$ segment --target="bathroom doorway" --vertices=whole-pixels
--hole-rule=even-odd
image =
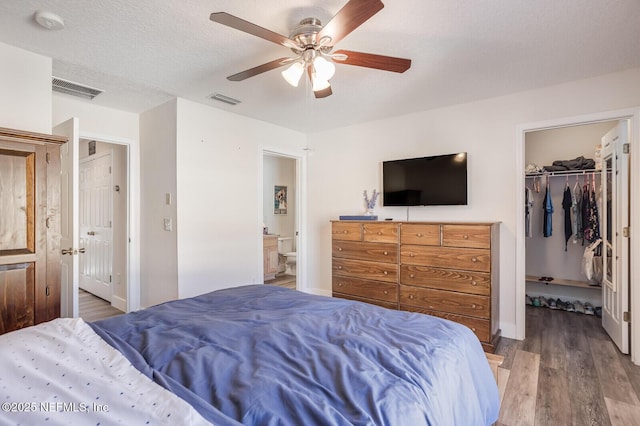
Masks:
[[[299,174],[299,158],[265,150],[263,157],[263,232],[268,236],[277,236],[277,255],[273,250],[271,255],[265,251],[266,260],[265,265],[271,265],[271,271],[265,270],[265,284],[276,285],[295,289],[299,289],[298,280],[299,273],[298,258],[298,249],[300,245],[299,220],[300,201]]]

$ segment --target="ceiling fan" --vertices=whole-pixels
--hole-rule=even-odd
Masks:
[[[282,74],[286,81],[296,87],[305,71],[310,81],[316,98],[323,98],[332,95],[330,80],[335,71],[334,63],[364,67],[401,73],[410,68],[412,60],[400,58],[345,50],[331,51],[336,44],[382,9],[385,5],[379,0],[350,0],[324,27],[317,18],[305,18],[292,31],[289,38],[224,12],[212,13],[209,18],[213,21],[281,45],[290,49],[297,55],[293,58],[283,57],[227,77],[231,81],[241,81],[254,76],[286,65],[290,65]]]

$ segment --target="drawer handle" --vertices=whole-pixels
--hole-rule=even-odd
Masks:
[[[343,283],[341,282],[337,284],[339,285],[337,286],[342,287],[343,285]]]
[[[342,269],[342,266],[340,265],[336,268],[340,270]]]
[[[423,236],[420,232],[419,234],[418,232],[417,237],[419,237],[419,238]]]
[[[349,232],[346,230],[344,230],[343,233],[346,234]]]
[[[383,232],[379,231],[378,230],[377,235],[382,235],[382,233]]]
[[[388,271],[383,271],[384,276],[385,275],[388,275]]]
[[[410,278],[415,278],[415,274],[410,274]]]
[[[476,328],[475,327],[471,327],[471,330],[474,332],[476,332]]]
[[[477,263],[477,257],[476,259],[475,257],[470,260],[475,263],[476,261]]]
[[[386,289],[383,293],[386,295],[388,295],[388,291]]]
[[[414,253],[410,253],[409,255],[410,257],[414,257]]]
[[[476,304],[472,304],[471,307],[472,309],[476,309]]]
[[[409,297],[409,299],[414,299],[414,295],[412,294],[410,294]]]
[[[477,284],[477,282],[476,281],[472,281],[471,284],[472,286],[476,286]]]
[[[344,250],[340,247],[339,246],[338,251],[342,251]]]
[[[385,256],[389,254],[387,253],[389,252],[385,251],[383,253]]]
[[[468,235],[465,234],[463,237],[463,239],[467,240],[469,238]]]

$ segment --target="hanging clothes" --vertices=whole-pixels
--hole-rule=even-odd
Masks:
[[[544,237],[552,237],[552,216],[554,211],[551,196],[549,181],[549,177],[547,175],[547,183],[545,191],[544,203],[543,208],[544,213],[543,228],[543,233]]]
[[[565,245],[565,251],[567,251],[567,245],[570,238],[573,233],[572,230],[572,226],[571,211],[573,203],[572,198],[572,193],[567,180],[563,196],[562,204],[564,211],[564,223]]]
[[[583,235],[582,245],[584,246],[585,240],[589,241],[587,237],[588,229],[589,214],[590,206],[589,208],[590,202],[590,196],[589,198],[590,187],[588,183],[583,186],[582,195],[581,215]]]
[[[576,176],[576,182],[573,188],[572,196],[573,232],[573,243],[575,244],[583,239],[583,233],[582,210],[582,190]]]
[[[598,209],[596,197],[596,193],[593,184],[591,190],[589,194],[589,201],[588,218],[587,225],[585,228],[585,239],[591,243],[595,241],[600,238],[600,230]]]
[[[525,187],[525,237],[533,237],[532,228],[532,216],[534,203],[533,192],[529,187]]]

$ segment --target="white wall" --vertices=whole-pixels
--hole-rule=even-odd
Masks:
[[[88,135],[95,135],[110,139],[114,142],[119,142],[125,140],[137,147],[139,138],[139,114],[128,112],[105,107],[92,104],[90,100],[85,100],[67,95],[54,92],[52,102],[53,107],[48,113],[52,115],[52,121],[54,126],[59,124],[67,120],[72,117],[78,117],[80,121],[80,131],[83,136]],[[47,91],[51,92],[50,83]]]
[[[269,233],[282,236],[295,237],[296,223],[296,202],[295,198],[296,190],[296,161],[295,159],[265,154],[263,165],[263,191],[264,195],[263,210],[263,218],[264,223],[268,228]],[[274,214],[274,186],[287,186],[287,214]]]
[[[0,127],[4,127],[49,134],[52,128],[51,113],[52,100],[51,79],[52,62],[51,58],[38,55],[0,42]]]
[[[141,215],[142,219],[141,230],[142,241],[141,248],[141,306],[146,307],[178,298],[177,234],[178,230],[176,207],[179,200],[176,187],[176,119],[177,103],[175,99],[140,115],[141,165]],[[164,219],[171,219],[174,228],[170,231],[164,231]],[[167,192],[171,197],[171,203],[167,205],[166,198]]]
[[[276,147],[288,151],[302,152],[307,138],[301,133],[182,99],[177,100],[177,184],[178,204],[177,217],[179,298],[189,297],[222,288],[263,282],[262,259],[262,205],[263,201],[262,172],[263,149]]]
[[[640,106],[640,68],[627,71],[516,94],[357,125],[310,135],[309,146],[314,152],[308,159],[308,228],[311,238],[309,246],[309,290],[321,294],[331,294],[331,265],[330,220],[341,214],[352,214],[362,211],[362,193],[363,189],[380,188],[380,162],[384,160],[467,151],[469,172],[469,205],[450,207],[417,207],[410,210],[409,220],[457,221],[502,221],[500,244],[500,324],[504,337],[516,337],[516,304],[523,302],[515,299],[516,228],[516,186],[520,185],[515,170],[517,127],[522,124],[604,111]],[[406,220],[406,209],[376,207],[379,216]]]

